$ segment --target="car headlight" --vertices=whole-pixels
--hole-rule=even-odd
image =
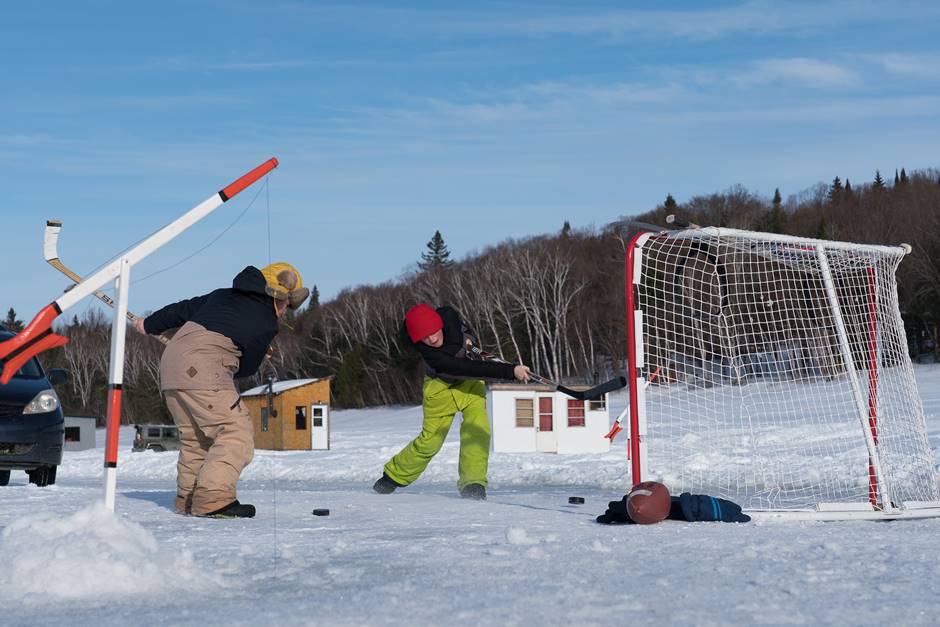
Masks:
[[[48,413],[56,410],[60,405],[59,399],[53,390],[44,390],[37,394],[23,410],[24,414]]]

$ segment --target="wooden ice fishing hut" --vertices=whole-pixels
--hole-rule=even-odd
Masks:
[[[328,450],[330,446],[330,384],[333,376],[323,378],[276,381],[253,388],[242,393],[242,400],[252,417],[254,425],[254,440],[256,448],[274,450]]]

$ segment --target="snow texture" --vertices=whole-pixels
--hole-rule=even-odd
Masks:
[[[629,481],[625,439],[621,434],[609,453],[589,455],[495,454],[491,457],[489,499],[484,502],[462,500],[457,493],[457,425],[424,476],[413,485],[383,497],[370,491],[386,460],[420,430],[419,406],[333,412],[333,450],[301,452],[258,451],[240,486],[239,499],[257,505],[260,514],[251,520],[217,520],[178,516],[174,513],[175,453],[130,453],[133,429],[122,429],[116,514],[101,508],[103,431],[98,431],[99,449],[66,454],[56,485],[41,489],[27,483],[25,473],[14,472],[9,486],[0,489],[0,624],[31,625],[219,624],[236,625],[486,624],[606,624],[638,619],[651,624],[934,624],[940,620],[940,564],[935,547],[940,521],[727,524],[670,522],[645,526],[607,527],[593,522],[611,500],[621,498]],[[940,365],[916,367],[935,463],[940,456]],[[612,400],[611,414],[615,417],[627,399],[621,394]],[[330,508],[330,517],[312,517],[312,508]],[[567,504],[572,494],[586,498],[584,506]]]

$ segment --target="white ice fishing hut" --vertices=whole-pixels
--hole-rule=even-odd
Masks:
[[[548,385],[532,384],[498,383],[488,385],[487,396],[492,432],[491,447],[494,452],[600,453],[609,451],[610,441],[604,437],[608,433],[610,426],[607,394],[595,400],[583,401],[574,399]],[[586,390],[589,386],[568,386],[575,390]]]
[[[64,416],[64,451],[79,451],[93,449],[96,447],[96,428],[99,418],[95,416]]]

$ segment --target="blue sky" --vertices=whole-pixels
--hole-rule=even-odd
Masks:
[[[456,258],[504,239],[558,230],[565,220],[582,227],[649,210],[670,192],[679,200],[740,184],[769,197],[778,186],[785,197],[837,175],[858,182],[870,180],[876,167],[891,178],[895,168],[940,167],[940,4],[933,2],[474,2],[167,2],[6,3],[0,33],[0,214],[6,260],[0,308],[14,307],[27,320],[67,284],[41,260],[42,232],[47,217],[65,221],[59,251],[64,262],[83,274],[187,210],[254,166],[275,155],[282,163],[245,215],[222,238],[192,259],[134,285],[130,306],[141,312],[227,284],[243,266],[268,262],[268,211],[274,260],[290,261],[328,298],[344,287],[393,279],[416,260],[436,228],[440,229]],[[258,190],[251,188],[133,270],[137,280],[172,265],[209,243],[245,209]]]

